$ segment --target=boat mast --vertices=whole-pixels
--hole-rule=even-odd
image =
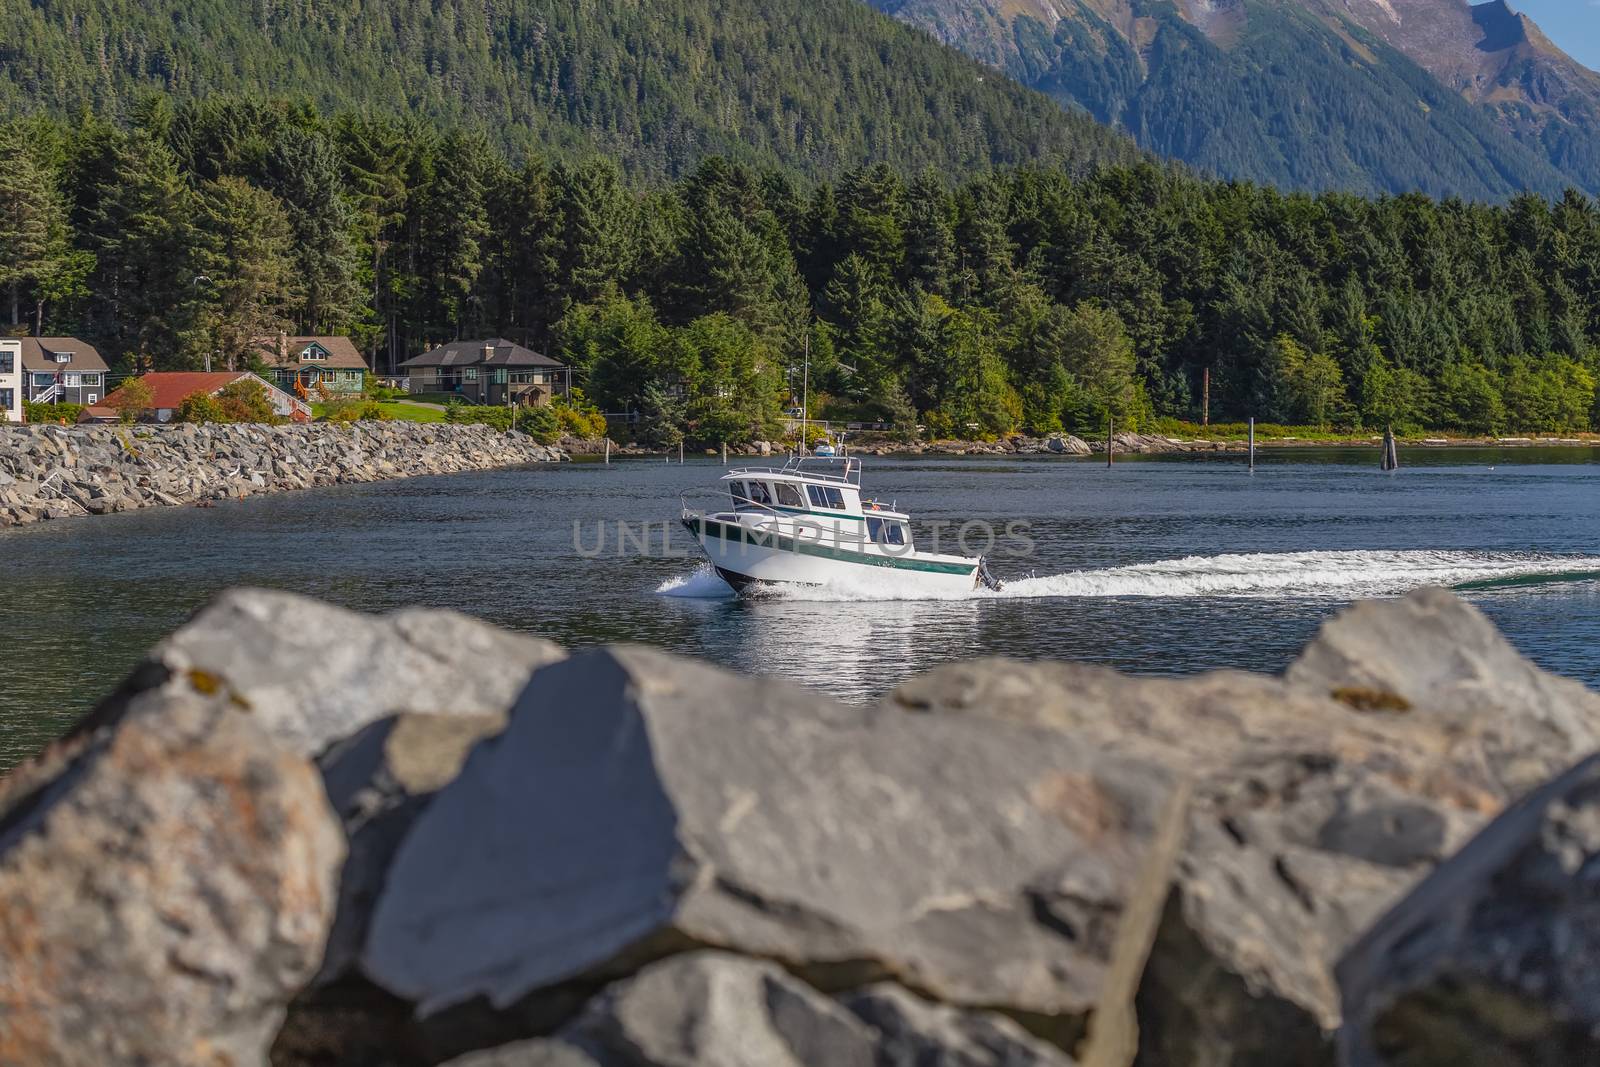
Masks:
[[[811,325],[809,315],[804,342],[802,411],[800,432],[799,455],[804,457],[807,447],[807,440],[806,435],[808,408],[809,343]]]

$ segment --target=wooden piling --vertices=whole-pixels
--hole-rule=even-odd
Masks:
[[[721,446],[722,460],[725,467],[727,466],[728,462],[727,442],[723,441]]]
[[[1391,424],[1385,428],[1383,443],[1383,452],[1381,464],[1381,469],[1387,472],[1397,470],[1399,466],[1397,442]]]
[[[609,466],[610,458],[611,442],[608,435],[605,439],[604,450],[605,460],[605,464]]]
[[[1112,466],[1114,461],[1114,417],[1108,415],[1108,425],[1106,445],[1107,464],[1108,468]]]
[[[1251,473],[1255,468],[1255,420],[1253,416],[1248,419],[1248,466]]]
[[[679,460],[681,466],[684,461],[684,444],[680,439],[679,450]]]

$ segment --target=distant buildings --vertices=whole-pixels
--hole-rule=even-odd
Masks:
[[[0,340],[0,422],[23,422],[24,373],[20,340]]]
[[[25,371],[24,400],[35,403],[55,402],[94,405],[106,396],[108,366],[92,345],[73,337],[20,337],[22,367]]]
[[[163,423],[174,420],[184,399],[196,393],[214,396],[233,383],[243,380],[255,381],[264,387],[275,415],[297,421],[310,421],[313,411],[308,403],[250,372],[232,372],[154,372],[142,376],[141,380],[150,387],[152,398],[151,409],[144,418]],[[106,399],[108,406],[116,407],[120,393],[114,393]]]
[[[265,338],[254,343],[270,371],[267,377],[273,384],[293,395],[314,399],[319,388],[336,396],[353,396],[362,394],[368,369],[364,359],[347,336],[291,336],[280,334],[275,338]]]
[[[548,403],[554,395],[566,395],[569,389],[569,371],[566,366],[547,356],[501,338],[453,341],[404,362],[401,366],[409,375],[411,393],[451,393],[472,404],[535,406]]]

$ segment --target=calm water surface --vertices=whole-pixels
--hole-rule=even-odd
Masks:
[[[584,557],[574,546],[574,525],[592,547],[598,523],[675,520],[681,491],[711,485],[723,469],[718,462],[578,464],[283,494],[205,509],[172,508],[0,531],[0,629],[10,647],[0,691],[0,768],[38,749],[111,688],[146,649],[222,588],[246,584],[293,590],[371,612],[417,604],[455,609],[572,646],[614,641],[646,642],[743,670],[786,675],[854,701],[873,699],[907,675],[955,658],[984,654],[1088,660],[1136,672],[1181,673],[1222,666],[1279,671],[1328,615],[1353,598],[1394,595],[1421,584],[1453,585],[1488,612],[1522,650],[1546,667],[1600,687],[1600,452],[1569,450],[1411,452],[1396,476],[1376,471],[1376,452],[1271,452],[1252,476],[1235,457],[1183,457],[1120,462],[1112,471],[1091,460],[867,460],[867,489],[908,507],[919,520],[1027,522],[1036,545],[1028,558],[997,558],[1004,594],[910,602],[883,588],[834,590],[825,599],[733,601],[688,558]],[[671,547],[686,554],[692,545],[676,530]]]

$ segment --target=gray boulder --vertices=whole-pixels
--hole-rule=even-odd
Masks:
[[[132,694],[201,682],[224,692],[245,707],[276,740],[309,756],[381,719],[406,711],[446,714],[504,714],[536,667],[562,658],[566,653],[550,642],[510,633],[453,611],[410,609],[385,617],[363,615],[289,593],[242,588],[222,594],[177,632],[156,646],[119,692],[85,721],[86,728],[118,717]]]
[[[473,744],[502,730],[507,715],[501,714],[404,714],[376,722],[348,740],[336,744],[319,760],[330,802],[341,820],[349,842],[349,853],[340,877],[338,917],[330,934],[318,982],[331,982],[350,972],[366,938],[366,921],[386,882],[391,861],[406,833],[435,793],[455,778]]]
[[[1060,1049],[1032,1036],[1011,1019],[993,1013],[957,1009],[925,1001],[894,983],[882,983],[843,997],[843,1003],[873,1030],[875,1067],[1073,1067],[1073,1059]]]
[[[986,716],[1048,726],[1117,751],[1197,775],[1183,852],[1138,995],[1141,1062],[1213,1064],[1331,1063],[1340,1012],[1333,964],[1368,925],[1515,796],[1532,775],[1549,776],[1600,722],[1595,694],[1545,675],[1522,658],[1471,608],[1448,594],[1427,592],[1396,602],[1361,606],[1333,620],[1283,679],[1224,672],[1183,680],[1135,679],[1087,666],[980,661],[949,666],[903,685],[887,703],[902,710]],[[1512,725],[1530,695],[1541,701],[1540,726]],[[1467,652],[1452,652],[1438,636],[1459,629]]]
[[[1352,948],[1337,968],[1346,1017],[1339,1039],[1344,1067],[1397,1067],[1402,1064],[1541,1065],[1552,1067],[1600,1062],[1600,757],[1592,757],[1508,809],[1466,847],[1426,879]]]
[[[0,1063],[61,1065],[262,1063],[290,998],[315,972],[332,915],[343,840],[312,764],[273,742],[253,717],[220,693],[176,687],[135,698],[122,722],[76,735],[0,781]]]
[[[1300,687],[1325,692],[1356,703],[1375,700],[1403,708],[1407,718],[1424,722],[1422,730],[1488,761],[1490,774],[1513,796],[1541,785],[1579,754],[1600,748],[1600,695],[1574,681],[1549,674],[1521,655],[1483,614],[1448,591],[1434,589],[1416,591],[1400,601],[1357,604],[1328,623],[1287,672],[1288,681]]]
[[[1175,775],[1049,729],[953,716],[931,719],[847,706],[785,682],[747,679],[645,649],[589,651],[535,673],[502,734],[477,745],[457,779],[440,791],[401,844],[371,921],[360,967],[374,982],[429,1014],[478,998],[494,1008],[528,1013],[545,990],[621,975],[695,944],[773,960],[824,992],[892,977],[951,1005],[1001,1009],[1068,1048],[1081,1042],[1093,1014],[1095,1042],[1126,1042],[1132,993],[1176,854],[1185,794]]]
[[[716,952],[696,952],[665,959],[604,990],[562,1034],[569,1043],[588,1050],[604,1064],[665,1067],[874,1067],[871,1032],[843,1007],[769,963]]]
[[[450,1061],[449,1067],[819,1067],[875,1067],[873,1032],[845,1008],[771,964],[715,951],[697,951],[665,959],[603,989],[560,1034],[470,1054]]]

